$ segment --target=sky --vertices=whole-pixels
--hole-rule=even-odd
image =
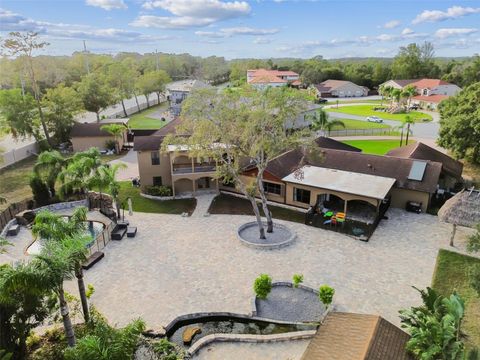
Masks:
[[[36,31],[51,45],[41,52],[50,55],[68,55],[75,51],[82,51],[85,39],[88,50],[97,53],[115,54],[122,51],[145,53],[157,51],[167,53],[187,53],[200,56],[223,56],[228,59],[237,58],[265,58],[292,57],[309,58],[320,55],[326,58],[357,57],[393,57],[400,47],[413,42],[431,41],[434,45],[437,56],[469,56],[480,52],[480,0],[457,1],[441,0],[385,0],[379,1],[359,0],[178,0],[0,0],[0,36],[4,38],[10,31]]]

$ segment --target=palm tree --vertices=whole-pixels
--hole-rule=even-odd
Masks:
[[[120,152],[119,139],[122,139],[126,128],[124,125],[118,124],[106,124],[108,125],[103,125],[100,129],[106,131],[109,133],[114,137],[115,141],[115,151],[118,155]]]
[[[381,100],[381,106],[383,106],[384,97],[388,100],[391,96],[393,88],[394,87],[382,85],[379,88],[379,92],[382,97]]]
[[[40,255],[35,256],[36,262],[34,263],[43,280],[48,284],[58,297],[67,343],[71,347],[75,346],[76,340],[67,302],[65,298],[64,281],[72,279],[77,270],[77,264],[85,262],[87,254],[86,244],[91,241],[90,236],[76,237],[72,237],[64,238],[61,242],[53,241],[46,241]]]
[[[97,181],[103,184],[107,189],[109,193],[112,197],[116,205],[117,216],[120,217],[120,203],[118,197],[120,189],[120,183],[116,179],[119,168],[120,169],[126,168],[126,165],[123,163],[116,163],[102,166],[98,168],[97,175],[98,179]]]
[[[407,106],[407,112],[410,107],[411,99],[411,98],[417,94],[417,89],[412,85],[407,85],[402,91],[402,96],[406,98],[407,98],[407,103],[406,108]]]
[[[406,145],[408,145],[409,138],[410,132],[413,136],[413,131],[411,130],[411,126],[413,126],[415,122],[413,118],[409,115],[406,115],[403,121],[407,126],[406,135]]]
[[[399,104],[402,97],[402,91],[401,89],[393,88],[391,92],[391,98],[392,102],[394,101],[398,104]]]
[[[55,197],[55,185],[59,174],[63,169],[68,161],[56,150],[52,150],[50,151],[45,151],[39,154],[36,162],[33,169],[34,173],[41,178],[44,179],[49,188],[51,197]]]
[[[43,211],[37,214],[34,225],[32,227],[32,232],[34,236],[39,237],[45,241],[63,242],[66,239],[79,237],[82,232],[85,228],[87,208],[79,206],[67,220],[62,216],[49,211]],[[75,261],[75,275],[77,279],[78,286],[85,322],[88,322],[90,317],[89,312],[88,302],[85,289],[83,270],[82,265],[85,260],[81,255]],[[88,252],[86,248],[83,249],[86,255]]]
[[[58,178],[61,181],[60,194],[63,198],[75,191],[79,191],[84,194],[88,191],[88,186],[98,167],[101,166],[100,154],[97,148],[92,148],[88,150],[80,153],[77,153],[70,158],[66,167],[59,173]]]
[[[333,127],[338,126],[345,128],[345,124],[340,120],[330,120],[327,112],[322,108],[318,108],[312,113],[306,115],[306,119],[311,120],[312,122],[312,129],[316,131],[320,131],[322,136],[326,136],[327,132],[329,133]]]

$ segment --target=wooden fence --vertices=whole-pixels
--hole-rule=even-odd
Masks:
[[[25,210],[33,208],[34,203],[32,199],[28,198],[19,202],[10,204],[6,209],[1,212],[0,213],[0,232],[8,223],[8,222],[15,218],[15,215]]]

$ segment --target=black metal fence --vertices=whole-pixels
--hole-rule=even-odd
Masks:
[[[370,128],[366,129],[353,129],[333,130],[329,132],[329,137],[352,136],[377,136],[381,135],[388,136],[394,136],[398,135],[398,131],[391,128]]]

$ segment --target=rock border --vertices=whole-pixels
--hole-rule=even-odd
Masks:
[[[238,228],[237,233],[237,238],[246,246],[253,248],[265,250],[269,250],[282,248],[287,246],[293,243],[297,236],[295,232],[285,225],[275,222],[273,226],[277,228],[281,228],[291,234],[288,238],[282,242],[262,244],[252,242],[247,240],[241,236],[242,231],[248,228],[254,226],[258,226],[256,221],[249,222],[243,224]]]
[[[208,335],[200,339],[191,346],[187,351],[188,355],[192,356],[196,353],[203,347],[214,342],[229,342],[252,343],[257,343],[276,342],[298,340],[309,339],[314,337],[317,331],[318,330],[303,330],[305,331],[288,332],[279,334],[263,335],[241,334],[214,334]]]

